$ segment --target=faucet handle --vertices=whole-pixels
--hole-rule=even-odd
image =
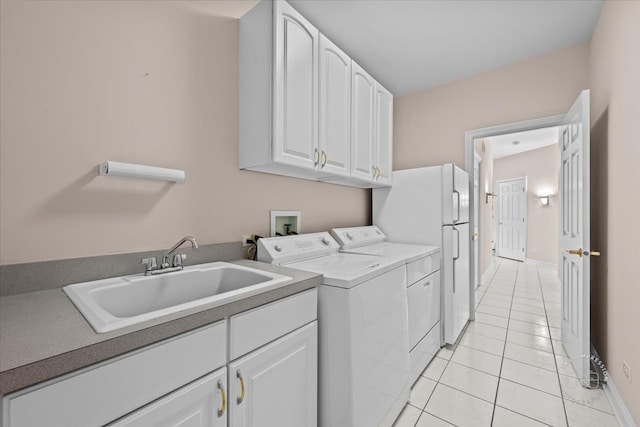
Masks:
[[[173,258],[173,262],[172,266],[175,267],[181,267],[183,266],[183,262],[186,258],[186,254],[175,254]]]
[[[145,273],[155,270],[157,267],[157,262],[155,257],[152,257],[148,258],[142,259],[141,264],[145,265]]]

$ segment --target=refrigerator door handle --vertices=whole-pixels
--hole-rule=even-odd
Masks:
[[[460,194],[457,190],[453,190],[453,192],[456,196],[457,200],[456,208],[457,206],[457,216],[453,222],[456,223],[460,220]]]
[[[453,227],[453,231],[457,232],[456,233],[456,239],[457,243],[456,252],[456,256],[454,256],[454,261],[459,259],[460,257],[460,231],[455,227]]]
[[[454,263],[452,271],[453,285],[453,293],[455,294],[456,290],[455,263],[460,257],[460,234],[459,230],[455,227],[452,227],[452,230],[456,232],[456,239],[457,243],[456,250],[456,256],[453,257],[453,261]]]

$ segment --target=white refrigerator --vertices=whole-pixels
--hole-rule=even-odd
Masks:
[[[470,239],[469,224],[469,180],[467,172],[452,164],[439,166],[393,171],[393,187],[374,189],[372,197],[373,222],[386,234],[389,241],[433,245],[441,247],[442,253],[441,279],[443,342],[454,344],[470,317],[470,273],[469,250]]]

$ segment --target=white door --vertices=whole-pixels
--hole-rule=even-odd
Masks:
[[[351,124],[351,59],[326,37],[320,33],[320,59],[319,64],[320,68],[319,93],[320,104],[319,115],[319,138],[320,160],[319,167],[322,171],[344,176],[350,176]]]
[[[370,76],[356,63],[352,61],[352,118],[351,151],[351,177],[372,181],[374,177],[373,168],[374,96],[375,83],[374,79]]]
[[[316,427],[317,420],[317,321],[307,325],[229,364],[229,427]]]
[[[526,204],[527,200],[526,195],[526,177],[516,179],[499,181],[497,183],[499,202],[498,229],[498,256],[524,262],[526,255]]]
[[[273,159],[275,162],[313,169],[319,162],[317,109],[318,105],[318,45],[319,31],[283,0],[274,3],[276,17],[275,32],[276,41],[275,45],[274,84],[275,88],[274,145]]]
[[[454,344],[470,317],[469,254],[469,223],[452,226],[443,226],[443,246],[442,251],[444,306],[444,341],[449,344]]]
[[[380,184],[387,185],[392,185],[392,152],[393,130],[393,95],[376,81],[375,86],[375,114],[374,151],[374,171],[375,181]]]
[[[479,188],[480,184],[480,168],[481,158],[474,150],[474,165],[473,180],[474,202],[473,210],[474,214],[474,226],[472,238],[473,245],[474,263],[473,280],[474,288],[476,288],[480,285],[479,264],[479,232],[480,216],[479,203],[480,192]]]
[[[561,130],[562,134],[561,143],[562,199],[562,230],[561,243],[562,265],[561,277],[562,283],[562,343],[572,362],[575,372],[584,386],[589,386],[590,359],[590,257],[600,253],[590,251],[590,179],[590,147],[589,90],[584,90],[566,115]]]
[[[227,406],[226,383],[227,373],[226,368],[222,368],[181,388],[138,410],[113,423],[107,425],[111,427],[154,427],[158,426],[175,427],[227,427]]]

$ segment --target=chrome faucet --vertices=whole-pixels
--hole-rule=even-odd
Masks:
[[[146,276],[159,274],[182,270],[183,268],[183,261],[187,256],[184,254],[175,254],[172,261],[172,264],[169,264],[168,259],[171,254],[186,242],[190,242],[193,249],[197,249],[199,247],[197,242],[193,236],[186,236],[174,245],[163,255],[162,262],[158,268],[157,262],[155,257],[146,258],[141,261],[146,266],[145,271]]]

